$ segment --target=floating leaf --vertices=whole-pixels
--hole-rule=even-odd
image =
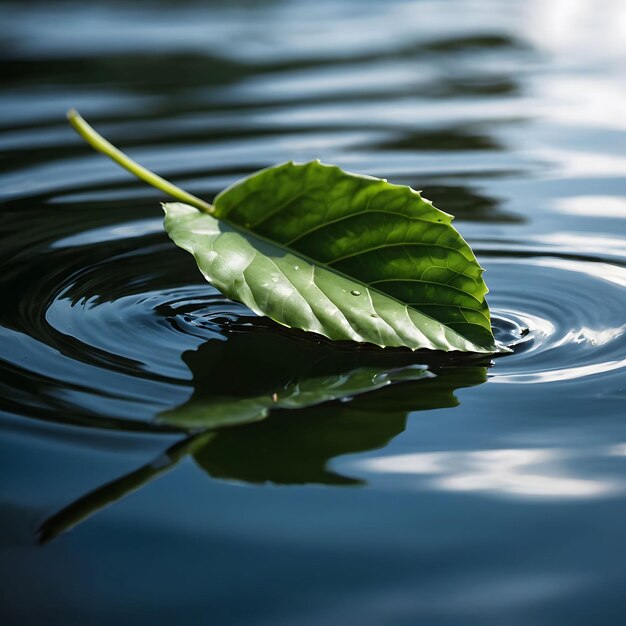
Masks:
[[[90,143],[142,179],[185,202],[165,204],[165,228],[176,244],[193,254],[205,278],[229,298],[245,303],[255,313],[266,316],[286,326],[314,332],[334,340],[350,340],[390,347],[423,348],[448,351],[493,352],[495,348],[481,267],[468,245],[450,223],[453,217],[437,209],[410,187],[394,185],[380,179],[348,173],[317,161],[304,164],[286,163],[260,171],[217,195],[213,206],[181,190],[130,160],[95,132],[78,114],[70,112],[70,121]]]

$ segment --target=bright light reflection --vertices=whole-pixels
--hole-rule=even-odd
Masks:
[[[626,39],[624,35],[626,27],[626,4],[621,0],[603,0],[600,11],[597,0],[531,0],[526,6],[526,20],[522,27],[526,36],[538,47],[577,67],[582,63],[593,61],[613,62],[617,65],[619,60],[626,51]]]
[[[583,263],[567,259],[551,258],[538,258],[533,261],[533,265],[568,271],[583,273],[597,280],[604,280],[626,288],[626,269],[606,263]],[[623,241],[609,238],[600,238],[571,234],[561,233],[538,238],[537,241],[552,244],[568,245],[581,252],[607,252],[607,246],[619,241],[623,247]],[[589,248],[580,248],[586,243]]]
[[[619,327],[602,329],[593,329],[585,327],[568,332],[561,341],[557,342],[554,346],[567,345],[572,342],[579,344],[588,343],[594,346],[599,346],[607,344],[624,334],[626,328],[626,324]]]
[[[538,159],[557,164],[559,168],[559,174],[564,177],[574,178],[581,177],[621,177],[626,175],[626,159],[622,156],[612,155],[594,152],[577,151],[573,149],[560,149],[552,146],[541,147],[534,150],[534,156]]]
[[[565,198],[559,199],[555,207],[558,212],[570,215],[577,215],[587,217],[591,216],[596,217],[617,218],[626,219],[626,198],[611,196],[576,196],[578,197]]]
[[[56,240],[51,245],[52,248],[57,249],[89,245],[133,237],[140,237],[156,233],[162,232],[162,220],[150,220],[139,220],[116,226],[108,226],[86,230],[76,235],[71,235],[67,237]]]
[[[498,383],[517,384],[533,384],[555,382],[577,379],[592,375],[603,374],[621,369],[626,367],[626,359],[622,360],[614,360],[583,366],[527,373],[527,374],[496,375],[490,378],[490,384]]]
[[[565,468],[556,464],[572,456],[561,449],[522,449],[432,452],[389,456],[363,460],[356,463],[359,469],[378,474],[396,474],[429,476],[428,486],[439,490],[465,492],[481,492],[500,496],[538,498],[590,498],[604,496],[621,490],[623,485],[612,479],[591,479],[568,476]]]

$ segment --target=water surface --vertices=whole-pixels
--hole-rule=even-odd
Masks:
[[[622,2],[560,1],[278,1],[190,2],[2,2],[0,133],[1,308],[0,313],[0,599],[6,624],[416,624],[616,624],[626,620],[626,420],[626,121],[626,11]],[[144,186],[82,143],[63,119],[70,105],[143,164],[207,200],[240,177],[273,163],[316,159],[411,186],[452,214],[484,267],[496,335],[514,354],[490,359],[354,350],[285,331],[220,296],[162,231],[158,192]],[[291,397],[289,409],[268,402],[276,392]],[[230,428],[211,430],[217,420],[231,419]]]

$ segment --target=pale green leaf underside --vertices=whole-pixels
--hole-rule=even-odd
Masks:
[[[206,279],[228,297],[242,302],[259,315],[265,315],[287,326],[315,332],[335,340],[351,340],[384,346],[484,352],[494,351],[482,271],[469,247],[450,224],[452,218],[434,207],[411,188],[389,184],[382,180],[345,173],[338,168],[316,162],[300,165],[289,163],[264,170],[227,189],[216,198],[213,216],[181,203],[165,204],[165,228],[176,244],[192,253]]]

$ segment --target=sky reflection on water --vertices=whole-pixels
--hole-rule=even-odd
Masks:
[[[430,480],[419,482],[414,486],[420,490],[425,488],[447,491],[473,492],[502,497],[515,497],[552,500],[561,498],[584,499],[615,495],[623,493],[626,482],[612,477],[593,479],[578,477],[574,468],[566,466],[575,464],[576,460],[584,457],[588,450],[582,454],[568,449],[545,449],[511,449],[447,452],[424,452],[412,454],[380,457],[353,463],[354,468],[375,474],[397,474],[409,476],[433,476]],[[614,455],[616,447],[595,454]],[[405,480],[401,486],[410,489]]]

